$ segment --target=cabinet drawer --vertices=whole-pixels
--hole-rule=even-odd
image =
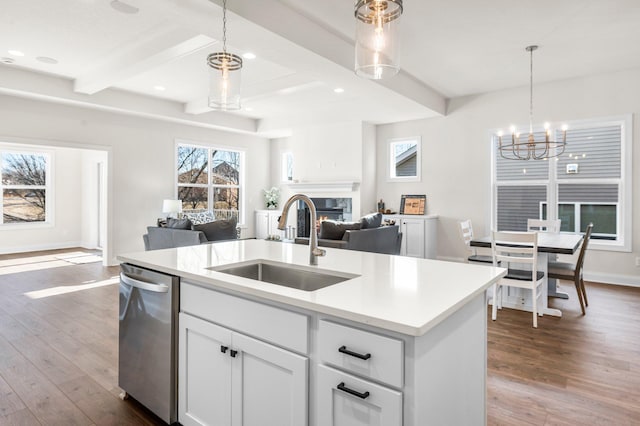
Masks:
[[[338,324],[322,319],[319,324],[319,336],[318,349],[321,361],[338,367],[362,376],[370,378],[399,388],[403,386],[404,360],[403,341]]]
[[[319,365],[317,373],[317,413],[319,426],[332,426],[339,425],[362,426],[378,425],[391,426],[402,426],[403,412],[403,400],[402,393],[355,377],[323,365]]]
[[[304,354],[308,354],[308,317],[304,315],[205,288],[182,281],[180,299],[180,311],[188,313],[201,318],[257,338]]]

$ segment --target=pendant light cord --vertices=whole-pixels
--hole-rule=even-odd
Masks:
[[[533,118],[533,51],[536,49],[531,48],[530,51],[530,109],[529,113],[530,123],[530,134],[534,133],[533,132],[533,124],[532,126]]]
[[[223,52],[226,53],[226,21],[227,23],[226,14],[226,0],[223,0]]]

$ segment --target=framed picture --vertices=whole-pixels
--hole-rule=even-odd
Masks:
[[[426,208],[426,195],[401,195],[400,214],[411,215],[424,215]]]

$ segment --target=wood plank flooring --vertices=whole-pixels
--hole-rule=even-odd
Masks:
[[[117,384],[118,306],[117,267],[103,268],[100,263],[72,264],[54,258],[65,251],[55,251],[23,255],[0,256],[0,425],[151,425],[162,424],[158,419],[133,401],[120,401]],[[539,317],[539,329],[532,329],[530,314],[506,309],[499,312],[497,321],[488,320],[488,385],[487,412],[489,425],[640,425],[640,289],[587,283],[589,303],[586,316],[582,316],[573,285],[564,282],[562,289],[570,294],[570,300],[553,299],[552,305],[563,310],[564,317]]]

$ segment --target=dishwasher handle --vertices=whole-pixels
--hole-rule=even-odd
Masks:
[[[140,289],[158,293],[167,293],[170,287],[164,284],[160,284],[150,283],[134,279],[128,276],[123,273],[120,273],[120,281],[126,284]]]

